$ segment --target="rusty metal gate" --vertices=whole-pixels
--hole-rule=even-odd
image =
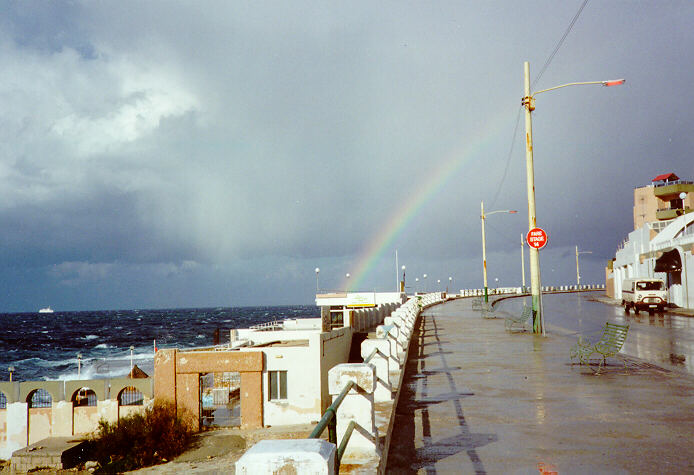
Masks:
[[[240,406],[240,372],[227,372],[223,373],[209,373],[200,375],[200,429],[216,427],[235,427],[240,426],[241,419]]]

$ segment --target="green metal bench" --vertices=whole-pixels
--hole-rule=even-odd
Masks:
[[[598,374],[606,363],[606,357],[614,357],[622,348],[627,336],[629,325],[623,325],[606,322],[600,340],[593,344],[587,339],[581,336],[576,344],[570,351],[571,360],[578,359],[580,364],[590,364],[590,356],[596,353],[602,356],[597,372]],[[626,360],[624,364],[626,369]]]
[[[505,319],[505,327],[507,331],[516,331],[525,331],[525,325],[532,315],[533,314],[532,307],[524,305],[521,315],[517,316],[510,316]]]

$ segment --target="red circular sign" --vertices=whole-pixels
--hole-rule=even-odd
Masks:
[[[537,227],[532,229],[528,232],[526,237],[526,241],[530,247],[537,249],[541,249],[547,244],[548,238],[546,232],[541,228]]]

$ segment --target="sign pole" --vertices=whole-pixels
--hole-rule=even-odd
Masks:
[[[536,228],[535,188],[534,181],[533,146],[531,113],[534,109],[534,99],[531,95],[530,90],[530,85],[529,62],[524,62],[524,93],[522,104],[525,110],[526,146],[526,175],[527,181],[528,215],[529,229]],[[541,283],[539,269],[540,266],[538,249],[530,247],[529,253],[533,318],[533,333],[540,333],[543,326],[542,321],[542,310],[540,304]]]

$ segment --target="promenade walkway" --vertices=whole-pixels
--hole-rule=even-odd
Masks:
[[[570,364],[569,350],[577,338],[550,334],[545,338],[528,333],[506,333],[502,313],[495,319],[484,319],[471,308],[471,299],[460,299],[425,310],[414,335],[402,393],[397,407],[394,433],[387,466],[387,473],[415,473],[538,474],[538,463],[553,466],[558,473],[694,473],[694,378],[683,373],[669,371],[627,356],[627,369],[621,360],[612,359],[602,374],[596,375],[588,368]]]

